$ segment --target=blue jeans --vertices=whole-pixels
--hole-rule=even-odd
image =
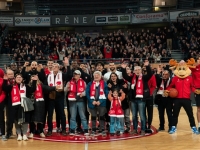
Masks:
[[[117,131],[124,132],[124,118],[110,117],[110,133],[115,133]]]
[[[131,100],[131,105],[132,117],[134,129],[137,130],[138,126],[138,120],[137,115],[139,111],[139,115],[141,120],[141,130],[145,131],[143,130],[145,130],[146,122],[145,107],[145,103],[146,105],[145,101],[143,101],[140,99],[136,99],[132,101]]]
[[[86,117],[85,112],[86,111],[85,108],[85,102],[81,101],[80,102],[74,101],[69,101],[69,108],[71,116],[70,121],[70,128],[71,130],[75,130],[76,126],[77,128],[76,120],[77,114],[77,110],[78,108],[78,112],[80,116],[82,125],[83,125],[83,129],[86,130],[88,130],[88,126]]]

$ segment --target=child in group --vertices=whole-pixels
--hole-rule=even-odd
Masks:
[[[123,110],[121,106],[121,100],[122,102],[125,98],[125,94],[122,90],[118,91],[118,89],[114,89],[111,93],[111,90],[108,95],[108,99],[111,101],[111,105],[110,110],[108,114],[110,117],[110,135],[113,136],[115,135],[115,131],[116,131],[116,135],[119,136],[121,132],[122,134],[124,130],[124,115]],[[120,93],[121,95],[119,98]]]

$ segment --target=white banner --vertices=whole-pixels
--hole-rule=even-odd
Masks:
[[[43,17],[37,16],[39,17],[15,17],[15,26],[50,26],[51,23],[50,18],[51,17]]]
[[[0,24],[5,24],[11,26],[13,26],[13,17],[2,17],[1,15],[0,20]]]
[[[176,21],[178,17],[179,18],[190,17],[192,18],[193,17],[198,17],[200,13],[200,10],[189,10],[185,11],[178,11],[170,12],[170,20],[172,21]]]
[[[138,14],[133,14],[132,17],[132,23],[143,23],[158,22],[167,22],[168,20],[168,13],[166,12],[162,12],[158,13],[154,13]]]

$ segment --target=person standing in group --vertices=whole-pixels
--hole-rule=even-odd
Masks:
[[[99,113],[101,135],[106,136],[105,127],[105,120],[104,116],[107,111],[106,106],[106,102],[108,93],[108,89],[107,85],[102,78],[102,74],[100,71],[96,71],[93,73],[94,79],[94,80],[90,82],[87,86],[86,90],[86,94],[88,102],[88,105],[89,111],[91,115],[92,127],[92,131],[91,135],[95,135],[96,133],[96,123],[97,113]]]
[[[193,109],[191,105],[190,94],[191,96],[191,91],[196,93],[198,90],[197,88],[196,90],[193,84],[194,82],[191,76],[191,71],[189,67],[190,64],[187,63],[183,60],[182,60],[178,63],[172,60],[170,62],[170,65],[174,65],[172,66],[176,68],[175,69],[173,72],[175,75],[175,77],[173,77],[172,81],[169,85],[164,92],[164,96],[166,96],[167,97],[171,88],[175,88],[176,89],[178,93],[177,97],[173,100],[173,106],[172,125],[171,123],[172,126],[169,132],[169,134],[174,134],[177,130],[176,125],[177,127],[179,113],[181,108],[182,107],[183,107],[187,114],[192,132],[192,133],[197,134],[199,134],[195,124],[195,121],[193,113]]]
[[[12,108],[13,110],[12,103],[12,97],[10,93],[6,93],[5,103],[6,109],[6,139],[9,139],[12,134],[13,124],[14,123],[13,120]],[[7,84],[12,86],[13,85],[15,84],[14,71],[13,71],[9,69],[6,70],[6,75],[8,79],[7,80]]]
[[[172,115],[173,99],[169,97],[165,97],[164,94],[164,90],[170,85],[172,78],[170,78],[170,74],[168,70],[163,70],[165,71],[161,72],[161,68],[158,68],[157,71],[156,78],[157,86],[158,88],[157,93],[155,97],[155,104],[159,105],[158,106],[159,119],[160,123],[158,130],[159,131],[164,131],[165,129],[165,116],[164,118],[165,111],[165,109],[167,114],[168,120],[168,132],[171,128],[172,124]],[[162,72],[162,76],[161,74]]]
[[[85,108],[86,102],[84,97],[86,96],[85,89],[86,91],[86,85],[85,81],[81,78],[81,73],[79,70],[75,70],[73,74],[73,78],[68,82],[66,88],[66,92],[70,92],[68,94],[69,108],[71,116],[70,119],[70,135],[74,135],[75,134],[75,130],[77,126],[76,120],[77,116],[77,110],[80,116],[81,122],[83,126],[84,131],[84,135],[89,135],[88,132],[88,123],[86,117],[86,106]]]
[[[2,89],[7,93],[10,93],[11,97],[12,107],[12,109],[10,113],[12,114],[12,120],[10,117],[12,124],[14,121],[17,134],[17,140],[20,141],[22,140],[27,141],[28,139],[26,133],[27,135],[28,128],[28,124],[31,120],[31,115],[32,111],[29,111],[25,112],[24,109],[23,101],[22,100],[24,97],[31,98],[32,93],[34,93],[36,89],[36,82],[38,78],[36,75],[30,78],[34,81],[33,82],[31,86],[30,86],[23,83],[23,79],[21,74],[16,74],[15,77],[15,81],[13,85],[9,85],[8,83],[8,79],[7,75],[4,75],[4,80]]]
[[[156,80],[155,75],[152,75],[148,82],[148,84],[150,92],[150,96],[146,101],[146,121],[147,123],[145,132],[148,133],[152,133],[151,127],[153,119],[153,108],[154,102],[153,95],[157,85],[156,84]],[[145,66],[144,69],[144,76],[147,73],[146,70]]]
[[[65,82],[67,82],[71,77],[71,73],[72,72],[68,71],[67,74],[62,73],[59,69],[60,69],[60,65],[58,63],[54,63],[53,66],[53,71],[49,74],[47,78],[47,83],[46,81],[45,85],[54,86],[60,86],[60,89],[59,89],[55,91],[50,92],[49,95],[48,113],[47,121],[48,127],[48,131],[46,135],[47,136],[51,136],[52,134],[53,126],[52,122],[54,109],[55,107],[58,111],[59,115],[60,116],[62,129],[61,134],[65,136],[67,135],[66,130],[66,117],[64,111],[64,88]],[[68,65],[69,67],[69,64]]]
[[[131,83],[131,95],[132,93],[131,102],[131,107],[133,122],[134,128],[132,132],[132,134],[136,134],[138,133],[137,128],[138,130],[138,119],[137,114],[139,113],[141,121],[141,135],[144,136],[145,134],[146,123],[145,108],[146,101],[150,96],[150,92],[148,82],[150,79],[152,75],[151,69],[148,61],[145,61],[144,63],[144,67],[146,67],[147,74],[145,75],[142,74],[142,68],[139,66],[135,66],[134,69],[134,74],[132,77],[127,75],[126,70],[126,66],[128,65],[124,63],[120,66],[122,66],[122,74],[124,79]]]
[[[198,129],[199,133],[200,131],[200,57],[198,57],[196,67],[194,68],[190,68],[192,72],[193,83],[195,88],[196,89],[197,89],[195,93],[195,98],[197,109],[197,113]]]
[[[2,69],[0,69],[0,125],[2,140],[4,141],[8,140],[7,139],[5,135],[5,108],[4,110],[5,105],[5,101],[6,95],[4,91],[2,90],[3,82],[4,73]]]
[[[111,93],[111,90],[108,95],[108,100],[111,101],[111,107],[109,113],[108,113],[110,117],[110,134],[112,137],[116,133],[117,136],[119,136],[121,132],[119,131],[124,131],[124,114],[121,104],[121,100],[122,102],[125,98],[125,94],[122,90],[118,91],[118,89],[113,89]],[[121,94],[121,96],[118,95]]]

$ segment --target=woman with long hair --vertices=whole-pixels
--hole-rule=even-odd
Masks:
[[[116,73],[111,73],[109,80],[107,82],[109,91],[113,91],[115,88],[115,90],[117,89],[118,91],[122,90],[125,94],[126,97],[125,98],[122,102],[122,108],[124,112],[124,118],[126,126],[126,130],[125,130],[127,133],[130,129],[130,113],[127,112],[129,111],[125,111],[129,108],[129,103],[127,98],[128,92],[128,87],[127,83],[123,79],[119,79]],[[107,101],[107,108],[109,107],[110,110],[110,101]],[[118,132],[117,134],[123,133],[124,131],[124,128],[123,128],[120,131],[120,133]],[[123,123],[122,121],[121,124],[124,124]],[[119,96],[121,96],[120,94]],[[122,125],[122,127],[124,126]]]
[[[13,115],[10,115],[14,117],[10,118],[13,123],[15,123],[15,126],[17,134],[17,140],[19,141],[23,140],[26,141],[28,140],[27,135],[28,128],[28,124],[31,120],[31,117],[32,111],[26,111],[25,113],[24,109],[23,102],[22,103],[23,98],[31,98],[33,92],[34,93],[36,89],[36,81],[38,80],[38,76],[35,76],[37,75],[31,77],[31,80],[33,80],[32,85],[27,85],[23,84],[23,79],[21,74],[16,74],[15,77],[15,81],[13,85],[9,85],[8,83],[8,79],[7,75],[4,75],[4,79],[2,88],[5,92],[10,94],[11,96],[12,105],[12,109],[10,110],[12,114]]]
[[[45,116],[45,105],[44,96],[43,92],[49,92],[54,91],[58,88],[60,87],[52,87],[45,85],[43,85],[41,81],[38,79],[37,78],[36,85],[36,89],[34,93],[33,92],[34,102],[34,110],[32,114],[31,121],[32,122],[37,126],[37,130],[40,136],[40,137],[45,138],[45,136],[43,130],[44,125],[43,124]],[[30,129],[30,133],[29,138],[33,138],[33,136],[34,130],[33,132],[31,128]],[[35,84],[34,81],[33,79],[32,81],[32,77],[28,85],[31,87],[33,83],[34,84]]]

